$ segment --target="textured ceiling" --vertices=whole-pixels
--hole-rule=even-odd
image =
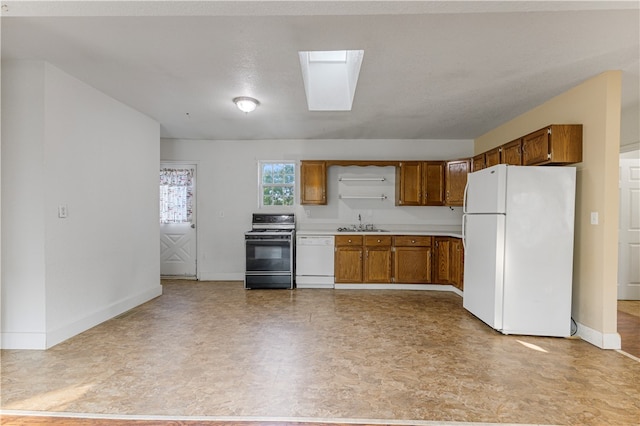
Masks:
[[[238,1],[164,2],[148,1],[22,2],[2,1],[2,59],[24,58],[45,60],[161,123],[162,137],[206,139],[467,139],[476,137],[601,72],[614,69],[623,70],[623,108],[637,108],[639,100],[640,15],[638,2],[454,2]],[[298,57],[299,50],[365,49],[364,59],[351,112],[308,112]],[[237,110],[231,100],[237,96],[253,96],[262,102],[256,112],[246,115]]]

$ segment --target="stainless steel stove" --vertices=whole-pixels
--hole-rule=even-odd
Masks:
[[[245,251],[246,255],[245,284],[245,289],[294,289],[294,254],[295,214],[266,214],[260,213],[252,215],[252,229],[245,233]]]

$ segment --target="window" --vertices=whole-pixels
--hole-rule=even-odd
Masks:
[[[259,189],[260,199],[260,207],[277,206],[293,206],[295,202],[295,176],[296,166],[294,162],[289,163],[260,161],[259,165],[260,185]]]
[[[179,223],[188,223],[192,221],[193,209],[193,187],[194,169],[182,169],[164,168],[160,170],[160,224]]]

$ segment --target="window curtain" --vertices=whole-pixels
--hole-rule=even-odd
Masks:
[[[193,208],[192,204],[193,192],[193,183],[194,169],[170,169],[166,168],[160,170],[160,223],[164,224],[179,223],[188,223],[192,221]]]

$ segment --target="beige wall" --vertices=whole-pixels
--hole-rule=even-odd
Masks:
[[[599,337],[588,340],[601,347],[614,348],[617,336],[616,311],[618,230],[618,171],[620,136],[621,71],[608,71],[591,79],[476,139],[474,149],[476,154],[480,153],[551,124],[583,124],[583,162],[577,165],[577,185],[573,298],[572,316],[582,326],[586,326]],[[590,225],[590,212],[599,212],[599,225]]]

